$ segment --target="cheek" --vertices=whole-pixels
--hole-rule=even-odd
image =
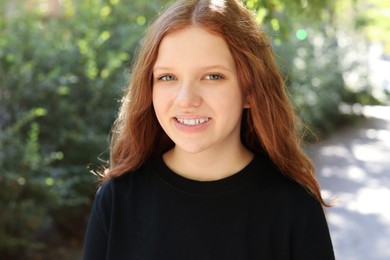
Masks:
[[[163,91],[162,91],[157,88],[158,89],[153,89],[152,97],[153,105],[155,112],[158,118],[166,113],[169,105],[169,98],[167,93]]]
[[[240,90],[235,88],[231,88],[229,91],[221,92],[217,95],[214,98],[215,102],[220,104],[219,105],[219,106],[229,110],[235,110],[239,109],[244,108],[245,103],[245,99],[242,94]]]
[[[153,107],[157,116],[159,115],[160,107],[161,106],[159,101],[161,100],[157,94],[155,90],[153,90],[152,100],[153,104]]]

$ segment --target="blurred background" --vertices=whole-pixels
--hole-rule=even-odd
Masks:
[[[128,82],[129,68],[140,40],[147,26],[170,0],[0,0],[0,259],[79,259],[90,208],[97,188],[98,177],[92,173],[105,165],[108,159],[109,132],[116,115],[123,89]],[[314,133],[307,133],[308,152],[316,163],[327,194],[338,195],[325,168],[335,161],[323,162],[324,154],[337,154],[337,146],[353,137],[353,131],[366,124],[367,117],[390,116],[390,110],[384,110],[389,103],[390,91],[390,1],[376,0],[248,0],[244,3],[256,13],[256,18],[272,40],[279,63],[286,77],[287,86],[298,114]],[[339,233],[335,223],[343,224],[337,214],[330,215],[332,235],[336,243],[337,254],[359,244],[340,243],[349,233]],[[382,133],[388,145],[390,127],[384,123]],[[385,259],[371,255],[372,258],[339,258],[344,259]],[[381,198],[389,193],[379,193],[376,198]],[[376,129],[375,121],[368,129]],[[344,165],[345,161],[341,158],[338,164]],[[388,161],[390,154],[382,162]],[[388,146],[383,152],[389,152]]]

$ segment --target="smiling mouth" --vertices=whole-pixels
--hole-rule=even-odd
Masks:
[[[206,118],[190,119],[186,119],[178,118],[176,117],[177,122],[179,122],[179,123],[184,125],[193,126],[200,125],[206,123],[210,120],[210,118]]]

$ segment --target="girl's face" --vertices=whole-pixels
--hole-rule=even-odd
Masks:
[[[158,121],[166,133],[175,144],[175,149],[191,153],[209,151],[218,153],[236,151],[242,145],[240,139],[240,128],[243,108],[248,107],[239,85],[234,60],[224,39],[198,27],[192,26],[166,35],[160,45],[157,59],[153,69],[153,104]]]

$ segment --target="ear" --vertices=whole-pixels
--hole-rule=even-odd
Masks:
[[[244,99],[244,104],[243,108],[250,108],[251,107],[250,104],[250,96],[251,95],[247,94]]]

